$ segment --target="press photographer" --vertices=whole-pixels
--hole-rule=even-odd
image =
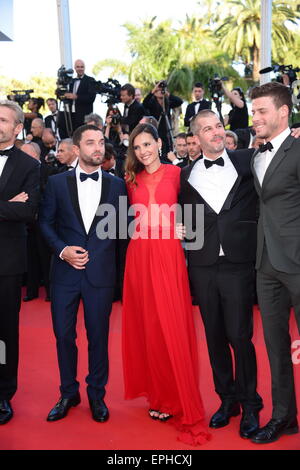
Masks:
[[[68,129],[68,125],[66,113],[60,113],[58,123],[59,131],[61,138],[65,138],[70,137],[70,132],[72,133],[76,128],[84,124],[84,116],[93,112],[93,105],[96,95],[96,94],[91,88],[91,83],[95,81],[92,77],[85,75],[85,65],[83,61],[79,59],[75,61],[74,68],[77,74],[76,78],[71,79],[70,83],[67,85],[67,89],[62,96],[58,96],[58,98],[63,100],[65,108],[71,119],[72,129]]]
[[[248,128],[248,110],[243,90],[239,87],[235,87],[230,92],[224,85],[223,81],[221,81],[222,90],[227,97],[230,101],[232,108],[228,115],[224,116],[224,123],[225,127],[228,123],[230,126],[230,130],[234,131],[241,128]]]
[[[170,126],[171,118],[170,110],[181,106],[183,102],[182,99],[174,95],[170,94],[167,88],[167,81],[163,80],[158,82],[149,94],[144,98],[143,104],[149,114],[155,117],[159,123],[158,130],[159,135],[163,143],[163,154],[167,154],[171,150],[173,150],[173,139],[171,125]]]

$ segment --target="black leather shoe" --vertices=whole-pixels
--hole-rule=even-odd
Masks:
[[[251,438],[251,442],[258,444],[264,444],[271,443],[276,441],[283,435],[289,435],[298,433],[299,429],[298,427],[298,423],[296,418],[288,420],[279,420],[271,419],[267,424],[267,425],[257,431],[257,433]]]
[[[104,401],[105,400],[95,400],[89,399],[90,408],[91,410],[93,419],[98,422],[104,422],[108,420],[109,418],[109,411]]]
[[[259,412],[254,410],[250,411],[243,410],[242,416],[240,424],[240,436],[243,438],[248,439],[251,437],[258,431],[259,427]]]
[[[0,400],[0,425],[6,424],[13,416],[13,411],[9,401],[7,400]]]
[[[54,408],[53,407],[47,417],[47,421],[51,421],[50,422],[59,420],[64,418],[67,414],[70,408],[76,406],[81,402],[80,395],[79,393],[74,396],[75,397],[69,398],[60,398],[60,399],[57,403]]]
[[[23,299],[24,302],[32,301],[33,300],[39,297],[37,296],[25,296]]]
[[[240,413],[240,406],[238,402],[229,402],[223,401],[219,409],[217,411],[212,417],[209,424],[209,427],[214,428],[220,428],[225,426],[228,425],[229,421],[231,417],[238,416]]]

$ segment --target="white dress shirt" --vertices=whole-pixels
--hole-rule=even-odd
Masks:
[[[256,174],[261,186],[262,186],[263,180],[266,172],[271,162],[279,148],[287,137],[290,135],[290,128],[287,128],[276,137],[270,141],[273,146],[273,150],[268,150],[262,153],[259,152],[254,159],[254,167]]]
[[[224,161],[224,166],[220,166],[216,164],[207,169],[204,163],[205,159],[211,160],[204,155],[203,158],[197,161],[192,170],[188,181],[197,191],[201,196],[218,215],[220,212],[227,198],[230,191],[234,185],[238,176],[237,172],[228,155],[225,148],[221,156]],[[224,253],[221,246],[220,247],[220,256],[225,254]]]
[[[87,173],[81,169],[79,163],[76,168],[76,177],[77,183],[78,197],[80,209],[86,232],[88,233],[97,211],[100,202],[102,186],[102,173],[100,168],[98,169],[99,177],[98,181],[88,178],[84,181],[80,181],[80,173]]]
[[[4,155],[2,156],[0,156],[0,177],[1,177],[5,164],[8,158],[8,156]],[[2,151],[11,149],[13,147],[11,146],[4,149],[1,149]]]

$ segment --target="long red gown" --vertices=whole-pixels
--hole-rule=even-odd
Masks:
[[[169,422],[175,424],[180,431],[178,439],[190,445],[200,445],[210,439],[204,417],[204,411],[198,387],[198,362],[196,338],[192,312],[192,306],[184,254],[180,242],[174,235],[174,218],[162,209],[159,211],[161,220],[157,221],[157,204],[166,204],[170,206],[176,204],[179,190],[180,169],[176,166],[162,164],[156,172],[149,174],[144,170],[136,176],[137,185],[127,184],[130,204],[142,204],[148,209],[148,213],[137,207],[135,223],[135,234],[128,246],[125,271],[123,301],[123,364],[125,388],[125,399],[131,399],[143,396],[148,399],[150,408],[173,415]],[[170,227],[171,237],[163,240],[163,227]],[[151,206],[153,211],[149,216]]]

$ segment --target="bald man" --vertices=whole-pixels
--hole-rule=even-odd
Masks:
[[[93,112],[93,105],[96,95],[93,91],[93,86],[94,78],[90,77],[85,74],[85,64],[83,60],[77,59],[74,64],[74,68],[77,75],[72,81],[69,92],[64,94],[70,101],[70,109],[72,120],[73,131],[78,127],[84,124],[84,116]],[[64,114],[60,112],[58,125],[61,138],[72,137],[67,132],[65,122]]]

